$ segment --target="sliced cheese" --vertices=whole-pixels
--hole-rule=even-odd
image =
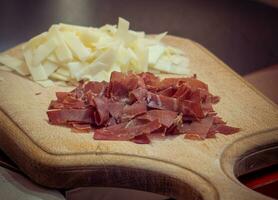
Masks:
[[[58,65],[50,61],[47,60],[43,62],[42,65],[44,69],[46,76],[48,77],[58,69]]]
[[[91,76],[91,80],[93,81],[97,81],[101,82],[102,81],[106,81],[108,82],[110,78],[110,74],[105,71],[101,71],[95,74],[96,75]]]
[[[48,78],[46,74],[42,65],[40,63],[39,65],[34,67],[32,61],[34,59],[32,59],[33,54],[31,49],[28,49],[23,52],[26,63],[30,72],[32,76],[33,80],[37,81],[40,80],[46,80]]]
[[[66,42],[69,46],[70,48],[76,56],[77,56],[79,60],[84,61],[90,56],[90,51],[89,51],[75,34],[71,32],[66,32],[64,33],[63,34],[64,38]]]
[[[85,75],[89,75],[93,76],[99,72],[101,71],[105,71],[109,70],[110,65],[105,64],[97,61],[97,62],[92,63],[87,66],[81,70],[78,77],[81,77]]]
[[[100,27],[99,31],[100,30],[107,33],[112,36],[114,36],[116,34],[117,30],[116,26],[114,25],[107,24],[105,25],[101,27]]]
[[[54,82],[50,80],[46,80],[40,81],[37,80],[36,82],[40,85],[44,87],[49,87],[54,86]]]
[[[83,31],[79,33],[80,40],[82,41],[84,45],[89,46],[93,45],[91,44],[93,43],[97,43],[100,39],[101,38],[102,38],[104,34],[105,36],[105,34],[98,30],[94,30],[88,29],[90,30]]]
[[[55,72],[51,74],[50,77],[51,79],[63,81],[69,81],[69,77],[64,76]]]
[[[162,58],[152,67],[152,68],[163,72],[175,74],[182,74],[182,75],[190,73],[187,67],[188,64],[189,63],[184,60],[184,62],[182,62],[178,65],[174,64],[170,59]]]
[[[87,27],[75,25],[61,23],[57,25],[53,25],[58,27],[60,31],[75,32],[79,32],[89,30],[87,29],[91,29],[91,27]]]
[[[74,84],[78,81],[83,79],[90,80],[108,80],[110,75],[113,71],[128,72],[128,71],[141,72],[145,72],[150,70],[156,73],[164,72],[168,73],[187,74],[189,62],[181,50],[162,44],[161,40],[164,38],[167,32],[162,33],[158,35],[149,37],[143,32],[134,31],[129,29],[130,23],[123,18],[119,18],[118,26],[112,25],[105,25],[100,28],[87,27],[65,24],[58,24],[51,26],[49,30],[33,38],[23,45],[23,50],[24,58],[20,59],[5,55],[4,57],[0,54],[0,62],[12,70],[14,70],[23,75],[29,75],[31,72],[31,79],[47,86],[50,85],[49,79],[59,82],[70,84]]]
[[[4,64],[5,66],[9,67],[14,70],[18,72],[20,74],[24,76],[28,75],[29,74],[30,74],[28,69],[26,65],[24,65],[23,61],[17,58],[10,56],[6,54],[1,54],[0,57],[0,63]]]
[[[112,73],[114,71],[121,72],[121,69],[119,65],[114,64],[109,70],[109,73]]]
[[[128,44],[137,39],[138,36],[129,32],[129,22],[126,20],[122,18],[119,18],[118,23],[118,29],[116,33],[116,37],[121,40],[126,44]]]
[[[158,60],[163,53],[164,53],[165,49],[166,48],[162,45],[158,45],[160,44],[156,45],[150,46],[148,48],[148,62],[150,66],[155,65]]]
[[[167,34],[167,32],[166,32],[156,35],[154,39],[157,41],[161,41]]]
[[[31,39],[26,43],[24,44],[25,48],[36,48],[43,43],[45,43],[46,42],[48,38],[47,39],[48,33],[46,32],[44,32],[36,36]]]
[[[64,81],[54,81],[54,84],[57,86],[66,87],[69,85]]]
[[[55,53],[53,53],[49,55],[47,59],[48,60],[54,63],[59,64],[60,62],[57,57]]]
[[[14,57],[10,56],[6,54],[0,54],[0,63],[4,64],[5,65],[14,69],[20,66],[21,64],[22,66],[22,61]]]
[[[57,47],[57,41],[53,38],[49,38],[48,41],[47,41],[39,46],[35,51],[34,49],[33,62],[32,60],[33,66],[38,66],[42,61],[46,59],[51,52]]]
[[[119,16],[118,23],[118,28],[116,34],[118,38],[124,39],[124,38],[128,32],[129,28],[129,22],[126,20],[120,17]]]
[[[59,31],[57,26],[52,26],[49,30],[49,37],[54,37],[56,39],[57,43],[57,48],[55,49],[55,53],[57,57],[60,62],[67,62],[73,59],[72,53],[71,52],[64,40],[64,38],[62,36],[60,31]]]
[[[67,64],[67,66],[69,70],[71,77],[76,79],[79,80],[81,70],[84,68],[84,64],[79,62],[71,62]]]
[[[70,78],[71,75],[70,74],[69,70],[64,68],[59,68],[56,72],[56,73],[66,77]]]
[[[99,62],[109,66],[113,66],[112,65],[115,61],[118,53],[117,49],[114,47],[113,47],[109,49],[100,55],[99,56],[94,62]]]

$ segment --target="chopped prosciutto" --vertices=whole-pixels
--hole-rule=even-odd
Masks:
[[[150,110],[145,114],[138,117],[138,119],[144,119],[150,121],[158,120],[162,125],[168,128],[169,127],[173,124],[178,114],[177,112],[166,110]]]
[[[149,144],[150,142],[150,140],[146,134],[142,134],[142,135],[135,136],[131,141],[135,142],[133,143],[142,144]]]
[[[50,102],[47,113],[50,123],[58,125],[66,125],[72,128],[73,132],[94,132],[93,138],[97,140],[115,140],[130,141],[140,144],[148,144],[151,142],[150,138],[161,137],[183,134],[186,139],[201,140],[215,137],[216,132],[227,135],[238,132],[241,129],[228,126],[217,114],[213,108],[213,104],[219,103],[220,98],[211,94],[208,89],[208,85],[197,79],[195,75],[189,78],[168,78],[161,80],[150,72],[140,73],[140,74],[113,72],[110,78],[110,82],[81,82],[75,89],[70,92],[56,92],[57,99]]]
[[[98,139],[107,140],[129,140],[133,139],[138,136],[145,134],[149,134],[154,131],[160,128],[162,126],[161,125],[158,120],[152,121],[153,122],[141,123],[138,124],[136,123],[133,124],[134,119],[127,123],[123,123],[126,125],[119,127],[121,128],[115,126],[119,126],[117,125],[106,128],[99,129],[95,130],[94,139],[100,140]]]
[[[101,126],[101,125],[106,123],[109,119],[108,101],[109,100],[105,97],[104,97],[97,96],[93,99],[96,110],[95,114],[94,116],[96,125]]]
[[[53,124],[65,124],[71,122],[81,123],[85,123],[92,124],[94,120],[93,117],[93,109],[91,108],[88,108],[84,109],[60,109],[48,110],[47,113],[49,120],[50,123]]]
[[[189,124],[187,123],[183,123],[179,128],[178,126],[178,131],[182,133],[185,133],[185,138],[189,138],[194,136],[192,135],[199,135],[193,138],[196,138],[203,139],[207,138],[207,135],[211,126],[213,125],[213,117],[207,117],[205,118],[204,118],[199,121],[195,121]]]

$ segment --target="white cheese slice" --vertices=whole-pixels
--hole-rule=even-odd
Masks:
[[[156,45],[150,46],[148,48],[148,62],[150,66],[155,65],[158,60],[164,52],[165,51],[165,47],[163,45],[159,45],[160,44]]]
[[[110,78],[110,74],[103,70],[99,72],[91,77],[92,78],[91,80],[95,81],[99,81],[99,82],[103,81],[107,81],[108,82]]]
[[[66,87],[69,85],[64,81],[54,81],[54,84],[57,86]]]
[[[139,37],[133,33],[133,34],[129,32],[129,22],[126,20],[120,17],[118,20],[118,29],[116,33],[116,37],[121,40],[126,44],[128,44],[137,39]]]
[[[131,48],[127,48],[128,55],[133,59],[136,60],[138,60],[138,57],[137,56]]]
[[[71,62],[67,64],[67,66],[69,70],[71,77],[71,78],[75,78],[75,79],[79,80],[81,71],[84,67],[84,64],[80,62]]]
[[[129,72],[127,71],[142,72],[151,70],[157,73],[162,72],[184,74],[188,74],[188,59],[184,56],[182,51],[173,47],[167,46],[160,42],[167,33],[167,32],[151,37],[147,37],[144,32],[140,32],[129,30],[130,23],[123,18],[119,18],[118,26],[106,25],[100,28],[85,27],[65,24],[60,24],[51,26],[48,32],[43,33],[33,38],[26,43],[23,48],[25,62],[9,57],[9,61],[3,64],[23,75],[27,75],[31,73],[32,79],[36,81],[48,80],[48,77],[55,80],[70,84],[83,79],[90,80],[94,78],[97,80],[103,79],[107,79],[113,71]]]
[[[31,39],[26,43],[24,44],[25,48],[36,48],[43,43],[45,43],[47,40],[48,33],[46,32],[44,32],[36,36]]]
[[[108,65],[97,61],[97,62],[92,63],[90,64],[80,71],[80,73],[79,77],[81,77],[85,75],[89,75],[93,76],[99,72],[105,70],[105,71],[109,70],[109,69],[111,65]]]
[[[114,25],[107,24],[103,26],[98,29],[100,30],[107,33],[112,36],[114,36],[115,35],[117,31],[117,27]]]
[[[39,46],[35,51],[34,49],[33,62],[33,66],[38,66],[42,61],[46,59],[51,52],[57,47],[57,41],[53,38],[49,38],[48,41],[47,41]]]
[[[51,74],[50,77],[51,79],[63,81],[69,81],[69,77],[64,76],[55,72]]]
[[[14,57],[10,56],[6,54],[0,54],[0,63],[5,65],[6,66],[10,67],[10,68],[14,69],[18,67],[22,64],[22,61]]]
[[[58,65],[50,61],[47,60],[43,62],[42,65],[44,69],[46,76],[48,77],[57,70],[58,66]]]
[[[118,52],[116,48],[114,47],[111,48],[107,50],[98,57],[94,62],[99,62],[105,64],[109,66],[112,66],[116,59]]]
[[[96,43],[98,42],[100,38],[102,38],[105,34],[98,30],[94,30],[88,29],[90,30],[83,31],[79,33],[79,37],[81,41],[82,41],[84,45],[89,46],[91,46],[92,43]]]
[[[169,59],[161,58],[152,68],[160,71],[169,73],[174,74],[178,74],[185,75],[189,73],[189,70],[186,63],[182,63],[182,65],[176,65]]]
[[[129,29],[129,22],[126,20],[120,17],[119,17],[118,21],[118,25],[117,34],[116,32],[117,37],[122,38],[125,36]]]
[[[65,31],[76,32],[87,31],[88,29],[92,29],[92,27],[88,27],[75,25],[60,23],[58,25],[54,25],[52,26],[56,26],[58,27],[60,31]]]
[[[140,38],[144,38],[146,34],[144,33],[146,32],[141,31],[143,32],[132,31],[134,30],[129,30],[129,32],[130,34],[135,36],[136,37]]]
[[[115,43],[114,39],[106,34],[103,34],[100,38],[95,44],[95,46],[94,44],[95,48],[99,50],[99,49],[103,49],[108,48],[114,44]]]
[[[132,69],[133,70],[136,72],[144,72],[148,71],[148,48],[144,48],[146,47],[142,44],[138,43],[136,46],[136,49],[134,49],[134,53],[135,52],[138,59],[138,62],[135,62],[135,64],[133,64]]]
[[[114,64],[109,70],[109,74],[110,73],[114,71],[121,72],[121,69],[119,65]]]
[[[164,33],[161,33],[155,36],[154,40],[159,41],[161,41],[167,34],[167,32],[162,32]]]
[[[54,86],[54,82],[50,80],[44,80],[42,81],[36,81],[37,83],[46,88],[47,87],[49,87]]]
[[[23,61],[17,58],[10,56],[6,54],[0,54],[0,63],[1,63],[7,66],[8,67],[9,67],[13,70],[14,70],[20,74],[24,76],[25,76],[29,74],[30,74],[28,69],[26,65],[25,65]]]
[[[60,62],[57,57],[55,53],[51,53],[47,58],[47,60],[48,60],[54,63],[59,64]]]
[[[67,32],[63,33],[63,36],[67,44],[68,44],[70,48],[73,52],[81,61],[85,61],[90,55],[90,53],[89,49],[84,46],[84,45],[74,33],[70,32]]]
[[[128,64],[132,58],[130,54],[130,51],[129,53],[127,48],[126,48],[122,45],[121,45],[118,50],[118,55],[119,56],[115,57],[117,64],[120,64],[118,65],[124,66]]]
[[[6,54],[0,54],[0,63],[1,63],[7,66],[12,68],[16,68],[22,64],[22,61],[14,57],[10,56]]]
[[[62,62],[67,62],[72,60],[73,58],[72,54],[68,47],[67,46],[64,42],[61,42],[57,48],[56,47],[55,53],[58,59]]]
[[[59,68],[56,72],[56,73],[66,77],[70,77],[70,73],[68,69],[63,68]]]
[[[33,67],[32,58],[33,58],[32,55],[33,57],[32,50],[30,49],[28,49],[23,52],[26,63],[30,72],[32,76],[33,80],[37,81],[38,80],[46,80],[48,78],[46,74],[42,65],[40,64],[37,66]]]

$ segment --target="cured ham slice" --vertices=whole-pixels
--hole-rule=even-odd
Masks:
[[[132,125],[133,121],[132,119],[129,123],[124,123],[124,125],[116,125],[105,128],[95,130],[94,137],[94,139],[109,140],[129,140],[133,139],[137,136],[139,136],[145,134],[149,134],[162,126],[161,125],[157,120],[150,122],[139,124]]]
[[[187,78],[169,78],[161,80],[153,74],[148,72],[140,74],[113,72],[110,78],[110,82],[81,82],[75,89],[70,92],[56,92],[57,99],[50,102],[47,113],[50,123],[58,125],[66,125],[72,128],[73,132],[94,132],[93,138],[97,140],[115,140],[130,141],[140,144],[149,144],[152,138],[159,137],[165,138],[169,135],[176,135],[183,134],[186,139],[201,140],[215,137],[216,133],[220,133],[226,135],[238,132],[241,129],[228,126],[217,114],[213,108],[213,104],[219,103],[220,98],[211,94],[206,84],[199,80],[195,76]]]
[[[199,121],[195,121],[190,124],[186,123],[183,123],[178,129],[179,132],[184,133],[185,133],[185,138],[190,138],[194,137],[194,139],[198,138],[199,139],[203,139],[207,138],[207,135],[211,126],[213,125],[213,117],[207,117],[205,118],[204,118]]]
[[[101,97],[97,96],[92,100],[94,100],[94,104],[96,109],[96,113],[95,111],[94,116],[96,125],[101,126],[101,125],[106,123],[109,119],[108,101],[109,100],[105,97]]]
[[[56,109],[47,111],[48,119],[49,117],[49,122],[52,124],[65,124],[71,122],[77,122],[84,123],[93,124],[94,121],[93,116],[93,109],[91,108],[88,108],[84,109]]]
[[[162,125],[168,128],[169,127],[173,124],[178,114],[177,112],[166,110],[150,110],[145,114],[138,117],[138,119],[144,119],[150,121],[158,120]]]

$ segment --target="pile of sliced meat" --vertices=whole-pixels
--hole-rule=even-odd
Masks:
[[[219,97],[209,93],[207,85],[194,77],[188,78],[168,78],[161,80],[149,72],[137,74],[114,72],[111,75],[110,82],[81,82],[77,88],[70,92],[56,92],[57,100],[52,101],[47,112],[50,124],[66,125],[79,132],[93,132],[93,138],[97,140],[113,140],[132,141],[136,143],[146,144],[150,142],[150,138],[157,137],[165,137],[169,135],[185,134],[184,138],[201,140],[214,137],[216,133],[231,134],[239,131],[238,128],[227,126],[225,122],[221,119],[213,109],[212,105],[219,101]]]

